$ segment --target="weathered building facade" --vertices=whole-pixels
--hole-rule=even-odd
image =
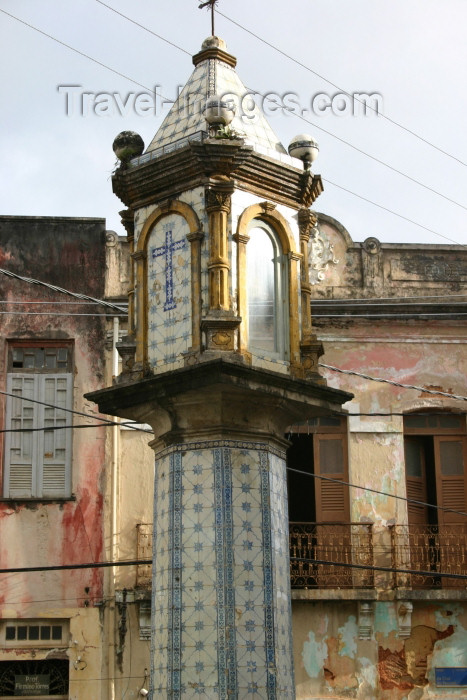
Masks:
[[[119,570],[91,567],[95,563],[110,562],[119,556],[119,465],[129,440],[133,453],[139,448],[129,430],[104,424],[91,404],[83,399],[84,392],[106,385],[118,371],[111,349],[118,337],[118,319],[126,317],[125,309],[93,303],[107,296],[119,301],[128,285],[127,243],[105,229],[105,219],[1,216],[0,221],[1,312],[0,367],[0,446],[0,697],[107,698],[122,696],[116,678],[124,675],[119,666],[126,638],[118,626],[125,612],[116,599],[115,589],[119,584]],[[132,647],[142,660],[147,643],[137,636]],[[134,696],[144,684],[144,673],[131,680]],[[150,517],[143,507],[138,518]],[[86,296],[79,299],[65,292]]]
[[[124,217],[133,250],[129,303],[129,334],[120,347],[124,370],[114,388],[92,394],[102,410],[150,423],[156,435],[155,523],[141,523],[138,530],[139,552],[146,554],[153,548],[152,697],[208,696],[389,699],[460,698],[465,694],[465,463],[466,423],[459,396],[465,396],[465,350],[462,318],[465,256],[461,247],[382,245],[375,238],[356,245],[342,226],[326,215],[315,216],[308,208],[320,191],[321,181],[289,158],[260,115],[255,127],[234,121],[230,129],[206,124],[202,110],[189,120],[177,102],[145,154],[123,162],[114,177],[114,189],[128,207]],[[180,97],[240,91],[233,58],[218,39],[209,39],[194,59],[195,70]],[[270,530],[270,509],[284,515],[281,439],[291,442],[287,462],[290,563],[294,664],[288,646],[286,608],[271,603],[285,594],[283,529]],[[343,391],[344,408],[316,403],[317,393],[291,401],[285,386],[326,388],[318,371]],[[261,557],[254,560],[235,547],[243,527],[243,546],[260,542]],[[260,281],[272,260],[275,295],[267,299]],[[262,518],[257,532],[248,516],[254,494]],[[140,566],[139,583],[149,584],[149,571]],[[270,610],[268,621],[259,622],[258,611]],[[388,384],[366,379],[363,374],[390,380]],[[264,449],[266,434],[275,445]],[[279,545],[270,559],[272,539]],[[357,376],[330,370],[357,371]],[[260,252],[255,264],[255,238]],[[324,350],[319,371],[320,341]],[[277,265],[285,251],[287,263]],[[136,586],[135,600],[144,595]]]
[[[355,395],[345,406],[348,416],[337,416],[333,425],[310,424],[290,428],[292,443],[288,466],[303,473],[289,472],[289,503],[292,587],[297,698],[337,697],[409,700],[465,697],[467,678],[467,467],[465,398],[467,394],[465,313],[467,256],[464,246],[381,244],[375,237],[355,244],[343,227],[329,216],[319,215],[308,255],[314,325],[324,346],[323,369],[331,382]],[[334,445],[331,461],[319,449],[331,440]],[[305,562],[301,559],[336,562],[347,566]],[[391,383],[370,380],[364,377],[383,378]],[[351,373],[336,372],[331,366]]]
[[[467,255],[463,246],[382,245],[375,237],[356,244],[338,221],[309,209],[321,191],[321,180],[288,156],[259,111],[254,121],[207,125],[203,111],[186,112],[192,94],[203,100],[221,91],[242,94],[234,60],[220,40],[210,37],[196,56],[194,74],[144,155],[123,160],[113,179],[114,190],[125,203],[126,242],[106,230],[103,220],[20,217],[0,217],[0,268],[73,291],[120,303],[128,290],[128,328],[117,310],[82,306],[55,290],[0,276],[2,299],[0,368],[2,396],[0,545],[1,569],[139,560],[138,565],[0,574],[0,697],[8,697],[34,683],[30,697],[43,697],[46,683],[51,698],[136,698],[151,683],[150,698],[267,698],[387,700],[452,700],[466,697],[467,655],[466,333]],[[94,399],[102,411],[136,421],[136,425],[99,426]],[[69,417],[88,426],[69,430],[67,408],[84,414]]]

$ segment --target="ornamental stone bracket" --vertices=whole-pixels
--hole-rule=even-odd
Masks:
[[[316,224],[311,232],[308,248],[308,257],[309,275],[310,283],[313,285],[319,284],[325,279],[326,271],[330,265],[335,265],[340,262],[335,256],[333,246],[325,232]]]
[[[374,605],[372,602],[360,601],[358,607],[358,632],[360,640],[371,640],[373,635],[374,627]]]
[[[319,358],[324,354],[323,344],[318,339],[315,335],[311,335],[311,336],[303,340],[300,344],[301,369],[303,372],[303,378],[310,380],[325,386],[327,383],[326,379],[320,375],[318,367]]]
[[[399,638],[406,638],[410,637],[412,629],[412,621],[413,603],[409,601],[400,601],[397,607],[398,633]]]
[[[226,352],[236,352],[236,344],[237,332],[242,319],[237,316],[228,316],[224,314],[216,314],[211,312],[209,316],[204,317],[201,322],[201,329],[205,337],[205,352],[209,352],[211,357],[213,352],[217,354],[222,354]]]
[[[208,138],[201,143],[195,142],[190,142],[190,147],[191,151],[195,157],[197,165],[206,176],[219,175],[230,176],[232,172],[238,169],[250,156],[253,151],[253,147],[245,144],[242,139],[224,139]]]

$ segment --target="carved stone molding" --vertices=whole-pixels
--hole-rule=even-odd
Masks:
[[[312,229],[316,226],[317,220],[316,214],[309,209],[305,208],[301,208],[298,212],[298,222],[299,224],[300,236],[308,239],[311,233]]]
[[[358,607],[358,622],[359,640],[371,640],[373,635],[374,623],[374,605],[372,602],[360,601]]]
[[[125,336],[121,341],[116,343],[116,348],[119,354],[122,359],[122,374],[128,374],[133,370],[135,362],[136,344],[133,338],[129,336]]]
[[[319,374],[318,363],[319,359],[324,353],[323,345],[316,336],[311,335],[308,337],[303,339],[300,345],[301,368],[305,379],[311,379],[316,382],[326,384],[326,380]]]
[[[410,601],[399,601],[397,608],[397,615],[399,632],[398,633],[399,638],[406,638],[410,637],[412,629],[412,621],[413,603]]]
[[[206,188],[206,209],[209,213],[214,210],[222,210],[228,212],[230,211],[231,201],[231,196],[232,192],[226,192],[220,191],[217,189]]]
[[[121,218],[121,222],[125,229],[129,238],[134,238],[134,229],[135,223],[134,214],[131,209],[125,209],[119,212]]]
[[[325,232],[319,226],[315,226],[312,230],[308,246],[308,256],[309,280],[312,285],[318,284],[325,279],[326,271],[328,267],[339,263],[339,260],[335,256],[333,246]]]
[[[263,201],[265,202],[261,202],[259,206],[261,207],[264,213],[264,214],[268,214],[274,211],[275,210],[277,205],[273,203],[268,201]]]
[[[241,318],[233,316],[229,317],[225,316],[210,316],[202,319],[201,324],[202,331],[205,333],[205,347],[206,351],[232,352],[236,350],[236,332],[241,322]]]

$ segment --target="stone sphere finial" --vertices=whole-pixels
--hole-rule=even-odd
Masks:
[[[299,134],[292,139],[288,148],[289,155],[290,155],[303,161],[305,170],[309,169],[314,161],[317,157],[319,152],[318,144],[314,138],[308,134]]]
[[[144,143],[142,137],[134,131],[122,131],[115,138],[112,145],[114,153],[119,160],[123,162],[128,162],[131,158],[136,157],[142,154],[144,149]]]

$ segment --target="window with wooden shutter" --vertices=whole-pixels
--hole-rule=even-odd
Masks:
[[[445,509],[451,509],[455,511],[466,511],[467,500],[466,479],[465,467],[467,463],[466,454],[466,437],[442,436],[434,436],[434,446],[436,470],[437,494],[438,505]],[[439,510],[438,519],[439,524],[467,522],[467,518],[458,513],[447,510]]]
[[[410,546],[410,566],[423,572],[433,572],[415,577],[411,584],[422,587],[440,586],[447,587],[461,586],[464,582],[460,580],[439,577],[438,573],[460,573],[464,570],[467,541],[467,486],[467,443],[465,414],[428,413],[405,416],[404,421],[405,443],[405,461],[407,498],[424,503],[407,502],[408,534]]]
[[[71,367],[71,348],[52,346],[14,347],[10,348],[9,370],[7,381],[6,428],[3,493],[6,498],[18,499],[37,498],[63,498],[71,496],[71,470],[72,430],[66,427],[72,423],[68,412],[72,407],[72,374],[68,371]]]
[[[288,452],[289,519],[294,522],[341,523],[348,523],[350,519],[349,492],[348,486],[343,482],[348,482],[347,429],[345,418],[331,416],[321,416],[309,421],[304,425],[291,426],[288,436],[293,445]]]
[[[429,508],[420,504],[408,503],[408,516],[409,524],[423,524],[438,525],[458,523],[467,523],[467,518],[459,513],[450,512],[444,509],[466,512],[467,504],[467,452],[466,419],[465,415],[444,413],[435,414],[425,414],[407,415],[404,419],[407,498],[432,504],[439,508]]]

